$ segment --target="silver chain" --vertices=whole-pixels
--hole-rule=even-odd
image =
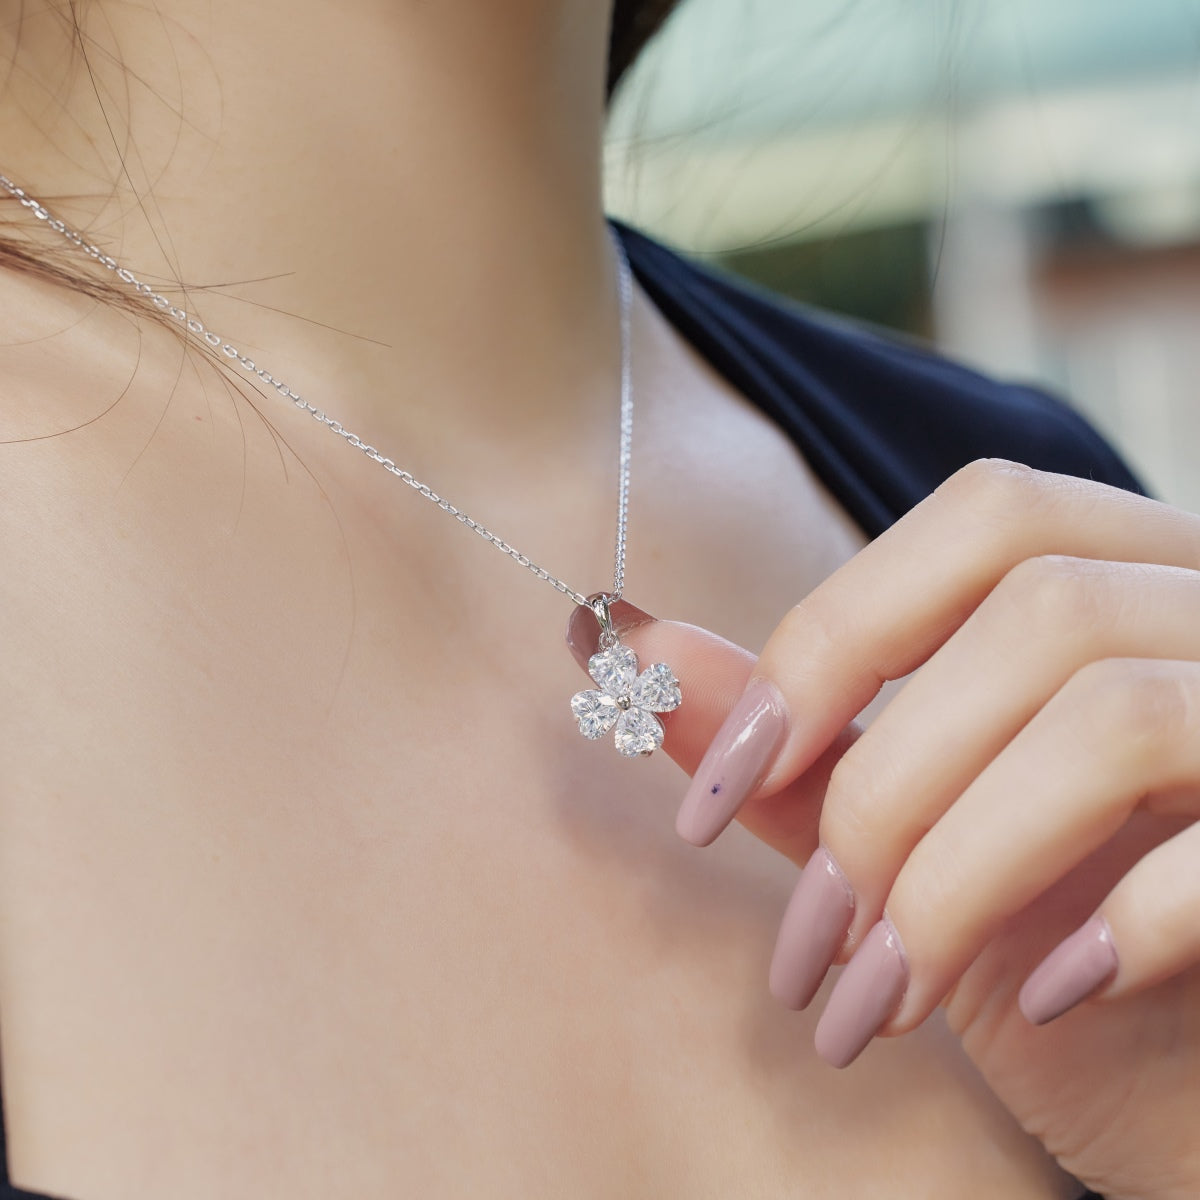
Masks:
[[[511,545],[376,450],[323,411],[312,406],[283,381],[269,373],[218,334],[208,329],[198,318],[174,304],[50,212],[38,201],[0,172],[0,186],[37,217],[180,324],[185,330],[262,380],[326,426],[475,533],[577,603],[598,612],[596,604],[541,567]],[[618,267],[621,356],[620,444],[618,474],[618,501],[613,590],[603,597],[603,608],[621,598],[623,594],[632,442],[633,397],[631,373],[630,316],[632,297],[631,271],[623,245],[610,224],[608,228]]]

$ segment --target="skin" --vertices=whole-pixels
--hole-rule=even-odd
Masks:
[[[0,709],[0,1022],[10,1166],[17,1184],[73,1197],[258,1195],[787,1196],[894,1196],[899,1178],[929,1197],[1072,1197],[1078,1187],[985,1084],[940,1013],[839,1074],[811,1053],[812,1018],[777,1006],[764,987],[772,930],[795,876],[787,854],[748,836],[698,852],[670,827],[684,778],[665,756],[633,764],[575,735],[566,705],[580,675],[559,642],[565,601],[272,396],[244,393],[160,328],[51,286],[2,275],[4,402],[0,407],[0,622],[7,631]],[[91,73],[71,71],[53,9],[25,5],[17,68],[1,98],[6,172],[32,183],[67,219],[102,230],[123,262],[193,284],[265,279],[191,295],[205,321],[576,587],[603,587],[611,555],[617,339],[599,183],[606,12],[584,0],[442,5],[171,2],[152,8],[98,3],[89,19]],[[867,540],[781,434],[696,355],[638,289],[633,316],[637,433],[629,595],[688,624],[652,623],[639,636],[687,630],[694,726],[673,721],[667,749],[687,766],[739,692],[780,613],[856,558]],[[807,780],[828,776],[846,742],[836,740]],[[857,719],[866,727],[892,695],[886,687]]]

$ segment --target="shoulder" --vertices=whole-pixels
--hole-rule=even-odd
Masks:
[[[1070,402],[1040,387],[996,380],[950,359],[918,341],[807,306],[686,254],[622,222],[614,221],[641,284],[673,323],[748,396],[793,435],[829,483],[857,483],[877,492],[877,510],[866,523],[880,529],[916,503],[961,466],[979,457],[1005,457],[1044,470],[1090,478],[1142,494],[1150,493],[1120,454]]]

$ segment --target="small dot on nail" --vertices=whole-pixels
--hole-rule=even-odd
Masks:
[[[711,790],[711,794],[715,795],[719,793],[722,785],[719,783],[712,786]]]

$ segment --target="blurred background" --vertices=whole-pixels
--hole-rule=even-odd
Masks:
[[[608,209],[691,256],[745,275],[800,300],[914,334],[995,376],[1043,383],[1068,399],[1114,442],[1158,498],[1200,512],[1200,157],[1200,0],[684,0],[615,96],[606,149]]]

